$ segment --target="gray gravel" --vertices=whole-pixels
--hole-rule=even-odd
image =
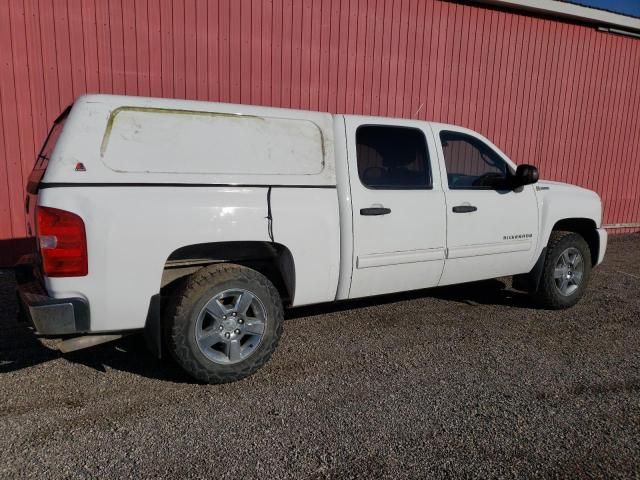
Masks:
[[[283,340],[271,363],[251,378],[234,384],[213,386],[195,384],[170,362],[153,360],[137,336],[64,357],[54,350],[55,341],[40,342],[22,325],[16,324],[13,274],[0,271],[0,477],[98,477],[319,478],[514,477],[640,477],[640,234],[614,237],[604,265],[595,270],[588,294],[576,308],[557,312],[539,310],[499,280],[325,307],[304,308],[289,312]]]

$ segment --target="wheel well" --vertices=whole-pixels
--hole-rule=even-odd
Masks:
[[[596,223],[592,220],[587,218],[570,218],[558,221],[553,227],[553,231],[567,231],[577,233],[583,237],[590,248],[592,266],[597,263],[599,248],[599,236],[598,236]]]
[[[242,265],[254,269],[269,278],[278,290],[285,304],[291,304],[295,294],[295,267],[293,258],[288,248],[283,245],[277,243],[258,241],[244,241],[242,242],[225,242],[203,243],[185,246],[178,249],[171,253],[165,264],[162,277],[161,287],[164,289],[168,288],[180,279],[195,272],[201,268],[214,263],[232,263]]]

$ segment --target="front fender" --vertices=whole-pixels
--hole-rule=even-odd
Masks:
[[[602,219],[602,205],[601,200],[597,193],[587,189],[567,184],[556,182],[545,181],[536,184],[536,193],[539,206],[540,233],[537,251],[541,252],[546,245],[555,226],[562,221],[574,220],[592,223],[593,229],[600,228]]]

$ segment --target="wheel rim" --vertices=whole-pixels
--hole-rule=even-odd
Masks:
[[[567,296],[572,295],[581,285],[584,273],[584,260],[579,250],[573,247],[570,247],[563,251],[558,258],[554,271],[554,279],[556,287],[560,294]]]
[[[243,361],[254,353],[260,344],[264,335],[267,320],[266,311],[263,304],[255,294],[248,290],[242,289],[230,289],[217,294],[207,302],[198,315],[195,332],[196,342],[201,352],[210,360],[219,364],[233,364]]]

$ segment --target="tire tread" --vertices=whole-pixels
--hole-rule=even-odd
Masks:
[[[283,307],[279,293],[272,283],[261,273],[241,265],[224,263],[205,267],[186,278],[185,282],[177,287],[168,300],[166,309],[165,334],[170,352],[181,367],[198,380],[208,383],[215,384],[233,382],[250,376],[267,363],[275,350],[283,331]],[[271,320],[276,322],[275,334],[265,349],[261,349],[257,354],[238,364],[236,368],[216,368],[212,361],[212,368],[205,368],[190,349],[184,322],[190,321],[191,310],[204,288],[230,280],[236,280],[240,278],[250,282],[256,282],[269,293],[268,301],[276,310],[275,318]]]
[[[550,309],[564,309],[572,306],[579,301],[583,294],[589,279],[590,273],[590,250],[584,238],[575,232],[567,231],[553,231],[550,236],[547,246],[547,251],[541,280],[535,296],[537,301],[542,307]],[[555,268],[554,259],[563,242],[567,243],[567,246],[572,243],[583,253],[583,261],[585,264],[582,283],[576,297],[570,297],[569,302],[556,291],[554,283],[550,280],[553,274],[553,269]]]

